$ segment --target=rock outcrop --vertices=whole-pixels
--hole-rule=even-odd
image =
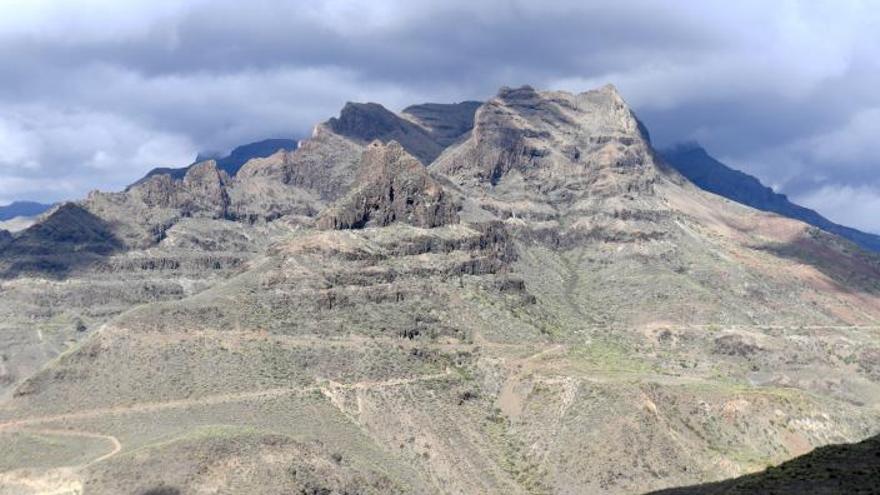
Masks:
[[[183,179],[179,194],[180,198],[178,207],[181,211],[183,216],[204,215],[213,218],[223,218],[227,216],[230,203],[227,187],[230,179],[226,172],[218,169],[216,163],[212,160],[191,167]]]
[[[648,140],[635,116],[612,86],[575,95],[563,92],[538,92],[527,86],[519,88],[504,88],[476,112],[474,128],[468,140],[443,155],[432,167],[434,171],[449,176],[461,185],[490,191],[495,196],[537,195],[542,202],[570,204],[581,196],[612,196],[649,190],[656,172]]]
[[[431,228],[458,222],[458,205],[436,179],[432,177],[416,158],[406,152],[398,142],[392,141],[386,145],[376,141],[371,144],[363,154],[356,184],[350,192],[321,214],[318,220],[318,227],[325,229],[342,229],[361,228],[369,226],[382,227],[397,221],[420,227]]]
[[[230,180],[226,173],[218,169],[215,161],[209,160],[190,167],[183,179],[178,181],[166,174],[155,175],[130,188],[127,193],[132,201],[141,201],[146,208],[162,208],[179,210],[182,217],[203,216],[211,218],[225,218],[230,199],[226,191]]]

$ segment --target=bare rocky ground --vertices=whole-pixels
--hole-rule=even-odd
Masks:
[[[880,261],[847,242],[792,220],[750,209],[697,189],[658,160],[641,125],[612,86],[576,95],[508,88],[484,105],[419,105],[396,115],[376,105],[348,105],[339,117],[321,125],[297,150],[251,161],[232,178],[207,161],[178,181],[154,175],[123,193],[95,193],[76,205],[62,206],[0,248],[2,335],[0,442],[0,493],[188,494],[193,493],[638,493],[753,473],[827,444],[860,441],[880,431]]]

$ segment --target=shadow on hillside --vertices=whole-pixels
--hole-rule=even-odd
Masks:
[[[27,229],[0,248],[0,278],[13,278],[23,275],[34,275],[55,278],[64,278],[77,269],[90,265],[99,260],[123,249],[123,244],[114,234],[110,225],[81,206],[69,203],[60,207],[45,219]]]
[[[768,469],[762,472],[718,482],[670,489],[653,492],[648,495],[735,495],[756,494],[826,495],[849,494],[873,494],[880,493],[880,434],[858,443],[833,445],[819,448],[809,453]]]
[[[842,290],[875,294],[880,294],[880,255],[864,251],[856,246],[817,229],[811,229],[808,236],[789,243],[771,244],[756,247],[757,249],[769,252],[776,256],[812,266],[838,284]]]
[[[182,493],[179,489],[172,487],[156,487],[140,493],[139,495],[179,495]]]

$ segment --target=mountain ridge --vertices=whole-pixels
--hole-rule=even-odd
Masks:
[[[126,189],[140,184],[149,178],[156,175],[169,175],[172,179],[179,180],[183,179],[189,168],[199,163],[212,160],[216,162],[218,168],[233,177],[243,165],[248,161],[255,158],[263,158],[271,155],[280,150],[292,151],[299,145],[296,140],[276,138],[269,138],[258,141],[237,146],[227,156],[204,156],[200,154],[193,163],[185,167],[158,167],[151,170],[142,178],[129,185]]]
[[[664,159],[677,170],[701,188],[732,200],[764,211],[768,211],[799,220],[845,238],[866,249],[880,253],[880,235],[868,233],[832,222],[815,211],[798,205],[790,201],[786,195],[778,193],[763,184],[755,177],[729,167],[710,156],[707,151],[695,143],[679,145],[660,151]]]

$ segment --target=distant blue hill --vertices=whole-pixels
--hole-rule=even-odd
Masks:
[[[696,144],[684,144],[660,152],[665,161],[700,188],[760,210],[772,212],[804,222],[847,239],[867,250],[880,252],[880,236],[837,224],[827,219],[815,211],[793,203],[783,194],[776,193],[753,176],[731,168],[712,157],[703,148]]]
[[[0,206],[0,221],[8,220],[17,217],[27,217],[39,215],[46,211],[54,205],[50,204],[46,204],[29,201],[17,201],[5,206]]]
[[[268,139],[235,147],[227,157],[215,158],[218,168],[227,172],[230,176],[234,176],[243,165],[251,159],[267,157],[281,150],[291,151],[297,149],[297,141],[289,139]],[[132,185],[137,185],[153,175],[167,174],[176,179],[182,179],[191,166],[204,160],[213,158],[199,156],[194,163],[186,167],[174,168],[163,167],[153,169]]]

